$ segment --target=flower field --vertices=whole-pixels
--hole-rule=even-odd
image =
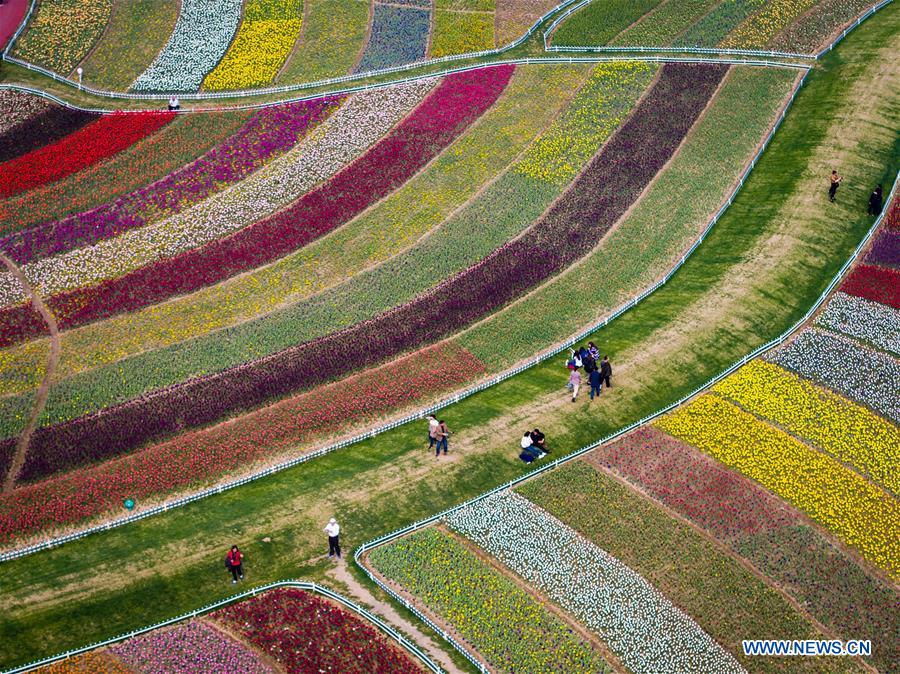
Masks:
[[[420,600],[428,610],[447,623],[497,671],[523,674],[555,671],[576,674],[597,674],[612,671],[597,651],[578,636],[541,602],[490,566],[456,539],[435,529],[427,529],[371,551],[368,562],[380,573]]]
[[[900,357],[900,310],[842,292],[838,292],[833,295],[817,318],[815,323],[821,327],[842,333]]]
[[[30,20],[27,28],[14,45],[13,55],[23,60],[31,62],[67,76],[90,50],[103,31],[112,10],[112,0],[45,0],[38,5],[36,14]]]
[[[779,427],[850,466],[876,483],[900,495],[900,429],[873,413],[772,364],[761,360],[755,360],[715,386],[711,390],[738,404],[743,409]]]
[[[867,263],[891,268],[895,269],[900,268],[900,233],[889,230],[884,230],[879,233],[865,259]]]
[[[81,655],[72,657],[36,670],[42,674],[136,674],[138,673],[125,665],[117,658],[111,655],[106,651],[92,651]]]
[[[11,90],[0,90],[0,138],[16,127],[54,106],[49,100],[22,92]]]
[[[720,3],[716,0],[671,0],[665,2],[650,14],[645,16],[610,42],[614,46],[666,46],[671,44],[675,38],[686,30],[717,5],[732,5],[739,4],[732,2]]]
[[[651,496],[707,531],[737,554],[747,559],[797,599],[812,615],[844,638],[854,634],[869,634],[875,645],[871,662],[880,669],[889,669],[900,649],[891,635],[900,627],[900,619],[895,611],[896,593],[888,584],[865,573],[855,561],[815,528],[805,523],[794,510],[758,484],[730,470],[716,461],[655,428],[644,427],[611,444],[599,448],[589,456],[590,463],[614,470]]]
[[[354,424],[371,423],[408,405],[428,400],[472,379],[483,371],[483,367],[472,355],[452,346],[437,346],[406,356],[374,370],[364,371],[345,380],[284,400],[214,427],[179,435],[170,440],[117,459],[130,445],[128,436],[139,432],[139,428],[111,424],[101,432],[102,445],[68,444],[65,452],[60,452],[58,426],[46,434],[38,431],[32,441],[21,478],[36,480],[67,469],[106,460],[103,464],[67,471],[51,479],[22,486],[0,499],[0,541],[14,541],[35,533],[85,520],[120,506],[122,499],[156,497],[187,486],[203,485],[234,472],[246,470],[256,462],[270,461],[281,453],[292,451],[346,430]],[[14,442],[6,441],[0,450],[1,467],[6,468]]]
[[[430,29],[430,8],[412,4],[405,6],[375,2],[369,38],[360,61],[355,69],[357,73],[371,71],[421,60],[425,57]]]
[[[686,30],[680,37],[673,41],[673,46],[680,47],[694,47],[713,48],[718,46],[737,26],[741,24],[753,13],[765,4],[766,0],[734,0],[720,3]]]
[[[429,49],[429,56],[435,58],[448,55],[486,50],[494,48],[494,0],[436,0],[434,12],[434,26]]]
[[[767,355],[766,359],[817,383],[828,387],[857,402],[864,404],[896,423],[900,423],[900,400],[896,394],[896,383],[900,378],[900,363],[896,358],[863,347],[853,340],[815,329],[806,329],[786,345]]]
[[[241,17],[242,0],[182,0],[181,10],[172,35],[153,62],[133,83],[132,88],[138,91],[196,91],[200,86],[206,74],[213,70],[226,52],[234,36]]]
[[[763,5],[727,36],[721,44],[722,48],[756,49],[763,49],[779,33],[799,16],[816,4],[816,0],[771,0]]]
[[[662,0],[594,0],[573,14],[557,27],[552,36],[552,44],[557,45],[604,45],[660,4]]]
[[[21,103],[26,112],[22,116],[10,115],[11,120],[18,120],[14,126],[0,133],[0,161],[7,162],[60,140],[98,119],[98,115],[55,105],[42,105],[36,111],[34,106],[26,103]],[[24,100],[29,100],[35,97],[29,96]],[[20,105],[17,98],[16,108]]]
[[[451,514],[446,519],[448,525],[477,544],[521,577],[531,586],[537,588],[603,638],[630,672],[716,671],[721,673],[746,671],[690,618],[678,609],[645,580],[622,563],[519,495],[507,492],[491,496]]]
[[[900,271],[863,264],[855,267],[840,286],[841,291],[892,307],[900,310]]]
[[[172,120],[173,113],[160,112],[156,113],[115,113],[104,116],[56,142],[0,164],[0,198],[6,198],[27,190],[56,181],[99,162],[123,150],[154,132]]]
[[[900,506],[896,499],[825,454],[821,454],[782,431],[766,424],[748,413],[714,395],[706,395],[655,422],[658,427],[680,439],[691,444],[760,483],[803,511],[849,545],[860,551],[866,559],[896,577],[900,572],[900,547],[892,534],[900,522]]]
[[[217,66],[204,79],[203,88],[209,90],[240,89],[268,84],[273,81],[290,53],[299,35],[303,13],[302,0],[248,0],[244,12],[244,17],[233,43]]]

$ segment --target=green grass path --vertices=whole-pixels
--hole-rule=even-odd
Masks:
[[[543,424],[557,453],[566,453],[676,399],[760,344],[776,336],[800,318],[869,227],[864,198],[874,182],[891,183],[898,161],[897,64],[891,64],[900,40],[900,13],[894,4],[861,27],[815,68],[787,120],[733,206],[690,260],[665,287],[593,338],[617,358],[616,386],[596,408],[563,402],[565,372],[556,358],[442,412],[454,431],[453,455],[439,463],[424,449],[424,426],[408,425],[291,470],[157,517],[2,565],[0,576],[0,663],[9,666],[102,638],[205,604],[232,592],[219,559],[231,542],[240,542],[247,551],[248,580],[260,582],[289,577],[321,578],[326,562],[311,560],[323,552],[321,527],[333,513],[341,519],[347,548],[471,497],[525,471],[515,457],[520,425]],[[824,200],[825,168],[838,161],[845,180],[837,205]]]

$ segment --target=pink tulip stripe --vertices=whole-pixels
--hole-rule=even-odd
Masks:
[[[291,206],[248,227],[227,238],[144,267],[128,274],[102,283],[53,296],[47,302],[64,330],[117,314],[136,310],[181,294],[189,293],[272,261],[292,252],[345,223],[408,180],[488,109],[502,93],[514,70],[514,66],[498,66],[447,76],[401,124],[358,159],[317,189],[305,195]],[[27,303],[0,310],[0,347],[41,334],[45,330],[38,316]]]

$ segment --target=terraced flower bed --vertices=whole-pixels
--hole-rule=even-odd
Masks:
[[[816,320],[817,325],[830,330],[837,331],[891,353],[896,356],[900,355],[900,310],[875,302],[841,292],[834,294]]]
[[[240,21],[242,5],[241,0],[182,0],[180,13],[173,32],[168,41],[152,63],[133,83],[132,88],[137,91],[197,91],[205,77],[221,59],[230,45]]]
[[[686,30],[682,35],[673,42],[673,46],[680,47],[692,47],[713,48],[718,46],[736,27],[742,23],[754,12],[765,4],[766,0],[734,0],[720,3]]]
[[[606,44],[646,14],[661,4],[662,0],[593,0],[559,25],[552,35],[552,44],[566,46],[594,46]]]
[[[43,106],[37,113],[18,118],[13,115],[12,119],[20,119],[17,124],[0,134],[0,161],[6,162],[58,141],[75,132],[91,122],[98,120],[98,115],[51,104]],[[34,109],[26,106],[26,109]]]
[[[494,48],[494,0],[436,0],[434,12],[434,27],[430,42],[429,55],[435,58],[450,55],[487,50]]]
[[[603,638],[623,664],[632,672],[688,671],[743,672],[743,668],[688,616],[681,611],[638,574],[558,520],[517,494],[504,492],[469,505],[446,517],[447,525],[470,539],[525,580],[529,586],[537,588]]]
[[[578,674],[598,674],[612,671],[597,650],[576,635],[571,628],[529,593],[494,569],[453,537],[434,529],[426,529],[370,552],[369,561],[377,571],[420,600],[432,614],[447,623],[497,671],[523,674],[556,671]]]
[[[865,263],[893,268],[895,269],[900,268],[900,233],[889,230],[884,230],[878,234],[871,248],[865,258]]]
[[[360,61],[354,71],[360,73],[401,65],[419,60],[425,57],[430,29],[430,11],[427,5],[412,4],[405,6],[375,2],[374,9],[368,41]]]
[[[94,651],[81,655],[72,657],[38,669],[41,674],[136,674],[133,670],[126,666],[119,660],[105,651]]]
[[[174,114],[169,112],[147,113],[117,113],[102,117],[56,142],[6,162],[0,165],[0,198],[6,198],[36,187],[57,181],[114,155],[156,131],[172,120]]]
[[[670,45],[677,37],[703,17],[714,7],[721,4],[731,5],[740,4],[733,2],[719,3],[718,0],[670,0],[664,3],[612,40],[610,44],[616,46],[653,46],[660,47]]]
[[[13,55],[20,59],[49,69],[67,76],[87,54],[100,36],[109,20],[112,8],[112,0],[44,0],[39,4],[28,25],[14,45]]]
[[[41,97],[13,90],[0,90],[0,139],[11,130],[52,107],[51,101]]]
[[[900,310],[900,271],[867,265],[857,265],[840,286],[841,291],[892,307]]]
[[[756,483],[726,468],[718,462],[655,428],[644,427],[614,443],[599,448],[587,458],[592,464],[614,470],[682,516],[704,529],[737,554],[747,559],[799,601],[812,615],[845,639],[855,634],[870,634],[873,644],[872,664],[881,669],[889,669],[900,653],[900,647],[891,636],[900,626],[900,618],[895,610],[897,593],[887,584],[865,573],[855,560],[835,546],[828,538],[803,520],[797,512]]]
[[[802,510],[872,562],[894,576],[900,574],[900,546],[893,535],[900,517],[900,505],[897,500],[830,457],[816,451],[782,431],[760,421],[755,417],[714,395],[706,395],[655,422],[658,427],[707,453],[758,482]]]
[[[747,49],[763,49],[783,30],[805,12],[817,4],[817,0],[770,0],[764,4],[735,29],[719,45],[724,48]]]
[[[819,2],[774,38],[770,44],[773,49],[798,53],[815,53],[826,45],[842,28],[876,3],[871,0],[838,0],[830,2]]]

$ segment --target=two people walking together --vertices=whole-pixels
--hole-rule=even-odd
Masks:
[[[433,447],[436,452],[435,456],[440,456],[442,449],[445,456],[448,452],[448,440],[451,433],[444,420],[439,420],[433,415],[428,415],[427,417],[429,424],[429,449]]]

